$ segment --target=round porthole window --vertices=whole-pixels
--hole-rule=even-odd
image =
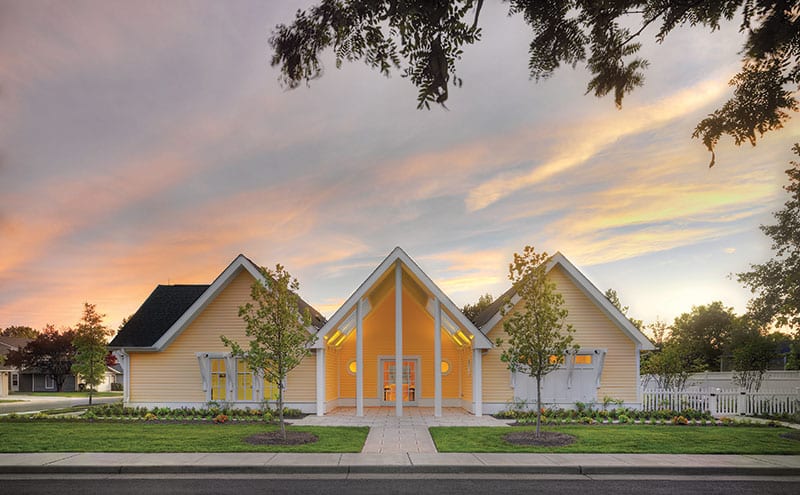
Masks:
[[[348,368],[347,368],[349,373],[355,375],[357,372],[357,363],[354,359],[348,363]]]
[[[447,375],[450,371],[450,363],[446,360],[442,360],[440,366],[440,368],[442,375]]]

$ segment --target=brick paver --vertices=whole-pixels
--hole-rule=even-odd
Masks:
[[[396,417],[394,407],[379,407],[375,408],[364,408],[364,417],[356,417],[354,408],[339,408],[322,416],[308,416],[301,420],[292,422],[297,425],[344,426],[370,426],[370,431],[361,453],[397,454],[408,453],[436,453],[437,451],[428,430],[429,426],[508,426],[505,422],[497,420],[490,416],[477,417],[459,408],[443,408],[443,417],[436,418],[433,414],[433,408],[415,407],[407,407],[403,409],[403,417]]]

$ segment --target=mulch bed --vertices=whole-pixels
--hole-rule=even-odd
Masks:
[[[558,447],[572,444],[576,441],[576,437],[563,433],[543,431],[537,437],[535,431],[521,431],[519,432],[513,432],[508,434],[503,437],[506,442],[517,445],[530,446]]]
[[[286,431],[286,440],[284,440],[279,430],[269,432],[256,434],[245,438],[244,441],[253,445],[299,445],[318,442],[318,437],[312,433],[299,431]]]

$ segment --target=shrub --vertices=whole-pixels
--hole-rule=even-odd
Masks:
[[[147,421],[151,421],[158,420],[158,418],[155,414],[148,412],[143,417],[144,420]]]
[[[671,420],[672,424],[677,425],[688,425],[689,423],[688,419],[685,417],[681,415],[677,416],[674,416]]]
[[[213,422],[217,424],[222,424],[228,421],[229,420],[229,416],[224,414],[219,414],[213,418]]]
[[[111,391],[123,391],[123,384],[114,382],[115,383],[111,383]]]
[[[585,424],[595,424],[595,420],[591,417],[589,416],[585,416],[581,418],[581,422]]]
[[[620,414],[618,418],[618,421],[620,424],[624,424],[632,422],[631,418],[628,416],[624,414]]]

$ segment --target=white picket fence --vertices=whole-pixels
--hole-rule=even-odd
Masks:
[[[669,409],[678,411],[689,408],[701,411],[709,411],[713,416],[734,415],[789,414],[800,413],[800,388],[793,390],[761,390],[757,392],[744,392],[739,390],[725,389],[695,390],[677,392],[653,389],[643,390],[642,395],[642,409],[647,410]]]

